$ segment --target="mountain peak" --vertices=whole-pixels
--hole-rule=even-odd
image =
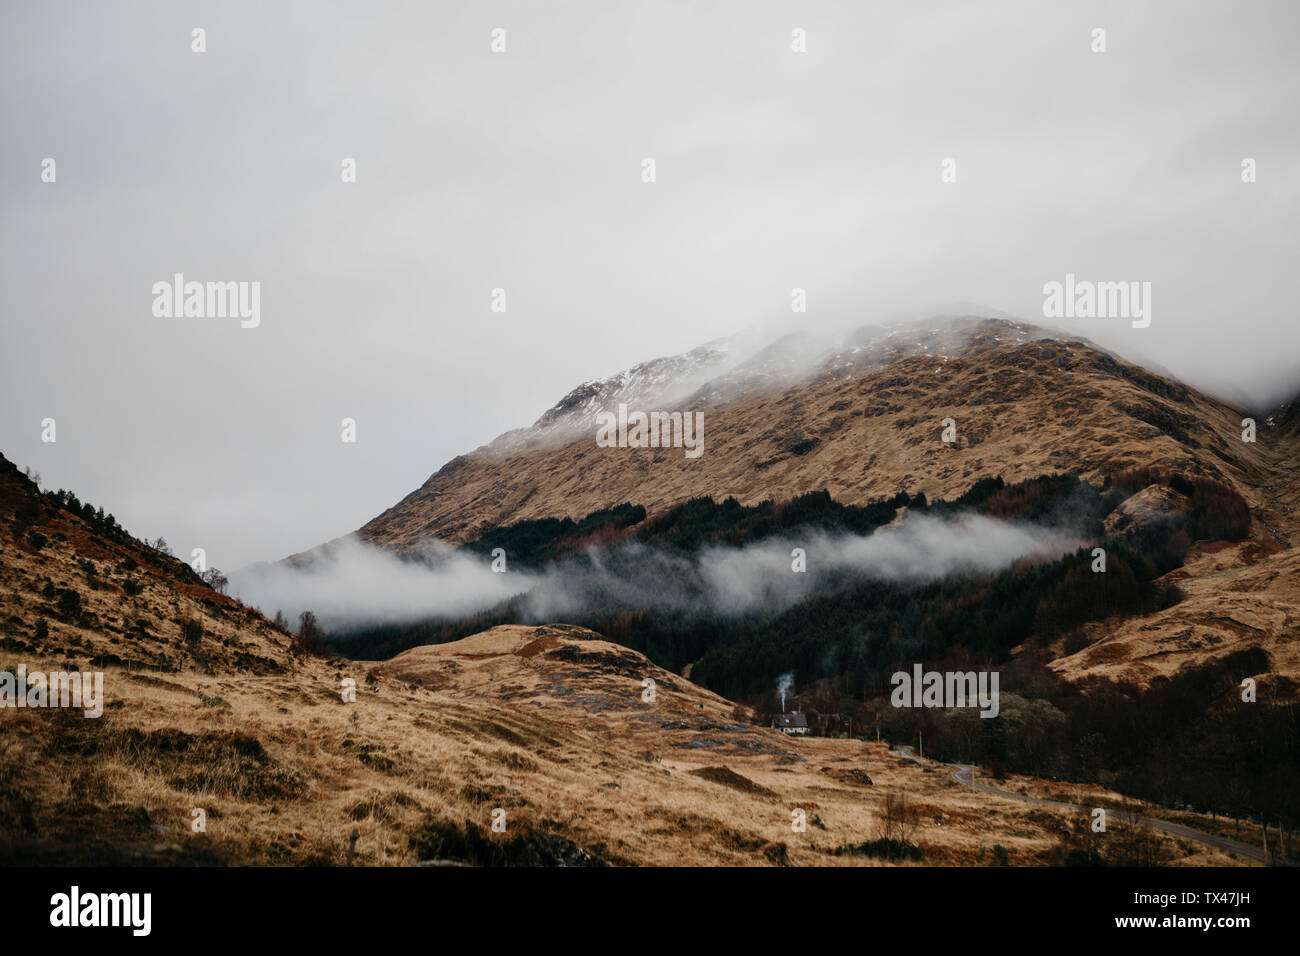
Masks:
[[[1094,481],[1127,467],[1154,465],[1212,477],[1236,486],[1253,506],[1273,508],[1296,497],[1272,446],[1241,442],[1241,412],[1080,338],[1025,322],[979,316],[947,316],[918,322],[863,325],[834,338],[796,332],[751,350],[731,341],[715,342],[680,355],[650,360],[611,378],[582,384],[540,417],[532,428],[516,430],[446,466],[400,503],[359,529],[362,537],[404,553],[429,536],[459,544],[493,526],[530,518],[578,516],[626,502],[641,503],[652,513],[701,495],[737,497],[743,504],[790,497],[824,487],[845,503],[860,504],[897,493],[958,494],[980,477],[1024,478],[1073,470]],[[634,411],[694,411],[707,421],[705,451],[696,461],[671,448],[598,448],[595,415],[622,405]],[[941,438],[947,420],[955,425],[951,442]],[[1273,524],[1287,524],[1280,511]]]

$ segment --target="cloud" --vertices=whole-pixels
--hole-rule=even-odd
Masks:
[[[1091,23],[1065,4],[868,4],[838,0],[809,7],[808,53],[790,52],[791,5],[773,0],[693,5],[504,3],[510,52],[490,55],[486,22],[449,4],[311,4],[205,4],[209,53],[190,53],[190,16],[173,3],[0,4],[0,106],[7,149],[0,150],[0,305],[6,317],[0,360],[0,450],[111,511],[132,531],[205,550],[222,569],[299,551],[354,529],[413,490],[444,462],[536,417],[577,384],[768,321],[818,332],[967,299],[1041,322],[1042,285],[1071,271],[1091,279],[1152,281],[1155,301],[1152,327],[1080,319],[1071,330],[1128,357],[1152,359],[1193,385],[1244,396],[1256,409],[1295,391],[1300,338],[1291,283],[1300,195],[1300,92],[1294,49],[1300,6],[1280,0],[1244,4],[1215,0],[1113,5],[1108,54],[1089,52]],[[150,285],[179,271],[197,280],[260,280],[262,325],[152,318]],[[60,441],[43,444],[36,422],[57,417]],[[359,444],[340,445],[341,418],[357,419]],[[508,289],[509,313],[488,312],[494,287]],[[643,156],[658,159],[658,183],[639,182]],[[1259,183],[1240,182],[1242,157],[1258,160]],[[807,290],[808,312],[791,315],[791,288]],[[58,183],[41,183],[39,161],[57,159]],[[340,182],[343,158],[358,160],[358,183]],[[944,157],[957,160],[958,182],[939,182]]]
[[[303,610],[312,610],[328,630],[360,624],[404,622],[434,617],[461,617],[495,605],[533,586],[534,578],[518,571],[495,573],[487,560],[432,544],[416,559],[403,559],[349,536],[322,549],[310,564],[296,565],[285,563],[251,565],[231,575],[230,593],[246,604],[261,608],[268,616],[281,609],[294,621]]]
[[[834,588],[857,578],[918,584],[955,574],[992,573],[1026,557],[1056,558],[1079,547],[1078,534],[989,519],[978,515],[942,519],[913,514],[902,525],[866,535],[810,533],[769,539],[742,547],[707,547],[691,558],[633,543],[605,552],[592,552],[543,574],[534,589],[526,594],[522,603],[535,620],[638,608],[653,608],[680,613],[734,616],[760,611],[779,612],[821,590]],[[805,550],[808,571],[792,572],[792,549]]]
[[[524,623],[587,620],[628,610],[649,609],[690,616],[732,617],[753,613],[778,613],[809,597],[862,579],[919,584],[956,574],[993,573],[1025,558],[1054,559],[1079,547],[1078,535],[974,515],[946,518],[912,515],[901,525],[865,535],[812,532],[774,538],[741,547],[710,546],[690,555],[633,541],[606,550],[593,549],[536,573],[513,570],[494,574],[487,559],[433,545],[416,560],[401,559],[349,537],[334,544],[309,565],[257,565],[232,575],[232,594],[270,614],[281,608],[293,619],[303,610],[313,610],[329,630],[374,623],[400,623],[432,618],[460,618],[486,611],[514,598],[514,614]],[[792,572],[792,549],[806,551],[807,572]]]

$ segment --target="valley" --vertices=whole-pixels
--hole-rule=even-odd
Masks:
[[[249,607],[227,594],[221,573],[204,576],[69,493],[45,491],[0,458],[0,672],[79,672],[103,681],[100,717],[62,708],[0,708],[0,854],[7,862],[260,865],[1251,865],[1291,858],[1297,766],[1293,710],[1299,677],[1300,568],[1292,554],[1300,444],[1293,405],[1261,417],[1257,443],[1240,440],[1242,412],[1081,342],[1002,320],[972,320],[926,329],[868,331],[862,343],[784,365],[773,350],[736,362],[720,349],[703,349],[574,390],[534,426],[450,462],[408,497],[357,531],[357,543],[398,560],[414,582],[451,559],[531,575],[536,586],[468,613],[342,626],[305,608]],[[672,449],[605,449],[580,429],[596,399],[639,408],[698,408],[709,417],[709,445],[697,460]],[[890,674],[926,671],[990,676],[984,709],[890,706]],[[945,558],[961,529],[1020,543],[995,560]],[[798,737],[775,728],[776,680],[786,673],[812,733]],[[334,544],[289,558],[282,567],[311,576]],[[1258,685],[1258,703],[1237,699],[1245,677]],[[564,597],[562,615],[547,617],[546,595]],[[760,575],[742,587],[718,572]],[[1098,808],[1110,821],[1104,833],[1090,827]],[[942,420],[954,423],[957,441],[941,440]]]

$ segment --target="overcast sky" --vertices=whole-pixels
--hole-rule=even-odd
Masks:
[[[446,461],[534,418],[576,384],[764,322],[815,328],[974,301],[1042,323],[1043,284],[1064,277],[1152,282],[1151,327],[1100,319],[1058,323],[1215,392],[1263,404],[1300,389],[1300,344],[1294,287],[1300,189],[1300,5],[1285,2],[1159,3],[572,2],[472,3],[6,3],[0,9],[0,453],[113,512],[138,536],[164,535],[180,555],[201,545],[221,568],[284,556],[354,529],[416,487]],[[180,271],[187,279],[261,282],[261,326],[244,330],[237,319],[155,318],[152,285]],[[790,314],[790,289],[808,289],[808,313]],[[340,442],[341,418],[357,419],[357,443]],[[507,313],[489,311],[493,288],[507,289]],[[57,443],[41,443],[42,419],[57,420]],[[357,183],[341,182],[343,158],[356,158]],[[1241,182],[1244,157],[1256,159],[1258,182]],[[206,53],[191,52],[193,28],[206,29]],[[505,29],[506,53],[491,53],[492,29]],[[941,183],[941,162],[955,159],[957,182]],[[642,183],[643,158],[656,160],[657,182]],[[794,29],[806,30],[807,53],[791,51]],[[56,182],[41,182],[45,157],[56,160]],[[1096,27],[1105,29],[1106,53],[1092,52]]]

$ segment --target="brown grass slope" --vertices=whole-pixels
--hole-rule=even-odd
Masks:
[[[1173,607],[1150,615],[1117,621],[1090,622],[1078,628],[1090,646],[1054,660],[1050,666],[1072,681],[1094,675],[1145,687],[1156,676],[1172,676],[1176,671],[1234,652],[1260,646],[1269,653],[1272,674],[1300,678],[1300,550],[1265,548],[1271,542],[1262,537],[1236,545],[1222,542],[1200,546],[1192,552],[1183,568],[1164,576],[1182,589],[1186,597]]]
[[[1023,805],[965,788],[941,768],[928,771],[864,741],[793,738],[747,723],[733,705],[592,632],[566,626],[498,628],[446,646],[416,648],[382,664],[335,662],[295,653],[292,637],[250,610],[195,583],[190,569],[135,542],[105,542],[77,517],[47,508],[25,529],[16,514],[32,500],[32,487],[0,458],[0,670],[103,669],[106,706],[97,720],[69,710],[0,708],[0,863],[345,865],[403,865],[423,862],[542,865],[628,864],[843,865],[880,862],[831,851],[880,836],[886,791],[907,793],[913,839],[931,864],[989,865],[999,845],[1015,865],[1048,863],[1074,814]],[[1217,849],[1120,825],[1112,833],[1160,862],[1177,865],[1242,862]],[[45,596],[47,576],[57,589],[77,591],[83,607],[75,617]],[[1006,786],[1046,796],[1049,784],[1016,778]],[[1118,796],[1086,787],[1077,798],[1113,806]],[[122,588],[131,561],[143,590],[129,595]],[[806,833],[790,827],[796,808],[808,815]],[[343,700],[344,678],[355,680],[356,702]],[[49,539],[38,549],[27,542],[33,528]],[[192,829],[195,809],[207,815],[203,833]],[[490,827],[497,809],[505,812],[503,833]],[[95,561],[94,586],[80,559]],[[645,699],[647,677],[655,682],[654,701]]]
[[[946,358],[912,354],[885,367],[830,367],[802,384],[751,393],[741,400],[706,399],[690,408],[705,412],[705,451],[700,459],[686,459],[680,449],[597,448],[594,427],[584,437],[503,454],[487,448],[454,459],[406,498],[362,527],[358,534],[380,546],[406,552],[428,535],[462,543],[495,526],[525,519],[582,515],[626,501],[645,505],[652,515],[695,496],[734,496],[745,504],[784,499],[824,487],[841,502],[860,504],[904,490],[938,497],[958,495],[980,477],[1002,475],[1008,482],[1077,468],[1088,481],[1133,465],[1158,466],[1216,477],[1234,486],[1283,543],[1295,531],[1296,470],[1285,465],[1300,456],[1300,437],[1294,429],[1261,425],[1257,444],[1241,441],[1242,412],[1084,343],[1050,338],[1009,344],[1025,327],[997,319],[978,324],[965,347]],[[956,420],[957,442],[941,442],[942,421]]]

